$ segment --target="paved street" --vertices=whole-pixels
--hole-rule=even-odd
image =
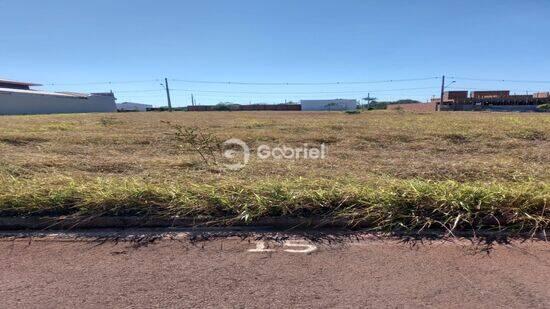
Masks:
[[[55,236],[43,238],[5,238],[0,241],[0,292],[3,308],[27,307],[42,308],[75,307],[367,307],[508,307],[550,307],[550,244],[539,241],[513,242],[490,247],[475,245],[468,241],[432,241],[405,243],[395,240],[364,237],[359,240],[344,239],[314,242],[298,237],[277,241],[256,241],[257,237],[214,237],[204,241],[191,241],[188,234],[179,234],[173,239],[124,241],[77,239]]]

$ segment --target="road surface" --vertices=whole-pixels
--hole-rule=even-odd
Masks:
[[[393,239],[365,237],[359,240],[341,239],[317,242],[298,237],[280,238],[276,241],[256,241],[261,234],[245,238],[232,236],[216,237],[201,241],[193,241],[184,233],[167,239],[132,241],[120,241],[51,236],[43,238],[3,238],[0,242],[0,294],[3,308],[49,308],[72,307],[86,308],[109,307],[208,307],[212,308],[231,307],[261,308],[270,307],[440,307],[463,308],[526,307],[537,308],[550,307],[550,244],[541,241],[513,242],[506,244],[476,245],[467,240],[443,240],[407,243]]]

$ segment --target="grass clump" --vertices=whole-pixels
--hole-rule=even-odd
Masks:
[[[0,143],[2,143],[14,146],[24,146],[32,144],[38,144],[47,141],[46,139],[40,137],[27,135],[19,135],[15,136],[0,136]]]
[[[362,112],[359,110],[346,110],[345,113],[348,114],[359,114]]]
[[[252,184],[222,182],[216,186],[196,183],[152,185],[133,179],[99,179],[92,182],[78,183],[72,180],[55,184],[35,183],[27,181],[6,181],[2,184],[5,189],[0,194],[0,216],[27,216],[62,215],[87,216],[128,216],[167,217],[188,216],[223,220],[227,224],[244,221],[250,223],[265,217],[316,217],[328,220],[340,220],[350,226],[365,225],[384,231],[408,231],[438,228],[450,231],[492,229],[516,232],[541,232],[546,230],[550,223],[550,213],[546,210],[550,195],[550,186],[546,183],[496,183],[492,184],[470,183],[460,183],[452,181],[392,180],[383,179],[373,182],[345,181],[341,182],[299,179],[268,181]]]
[[[530,129],[522,129],[509,133],[509,136],[514,138],[532,141],[536,141],[539,140],[543,141],[547,139],[546,133],[543,131],[538,129],[534,129],[528,128]]]
[[[41,127],[41,130],[46,131],[68,131],[74,128],[75,124],[76,123],[70,122],[51,122],[53,123],[49,123]]]
[[[100,124],[105,127],[113,126],[116,125],[124,123],[118,119],[114,117],[103,117],[99,120],[99,124]]]

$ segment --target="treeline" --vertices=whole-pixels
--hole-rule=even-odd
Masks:
[[[368,110],[383,109],[387,109],[388,104],[389,105],[396,104],[418,104],[423,102],[411,99],[401,99],[403,100],[391,101],[372,101],[368,104],[364,105]]]

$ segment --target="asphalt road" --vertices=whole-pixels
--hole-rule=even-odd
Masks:
[[[489,246],[473,244],[465,240],[404,243],[396,240],[367,237],[361,240],[337,240],[333,242],[312,242],[298,237],[280,242],[264,241],[255,242],[255,238],[222,237],[201,241],[191,241],[187,234],[178,234],[176,239],[164,239],[150,242],[146,239],[139,242],[119,241],[77,240],[70,237],[22,238],[3,238],[0,242],[0,295],[3,308],[48,308],[71,307],[87,308],[108,307],[120,308],[133,307],[279,307],[371,307],[522,308],[550,307],[550,243],[538,241],[518,242]]]

